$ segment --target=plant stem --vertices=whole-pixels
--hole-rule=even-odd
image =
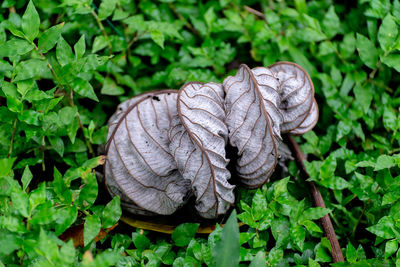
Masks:
[[[94,9],[88,6],[89,10],[90,8],[91,13],[95,19],[101,31],[107,42],[108,47],[109,51],[109,55],[111,55],[112,51],[112,46],[107,33],[106,32],[104,27],[102,23]]]
[[[199,35],[198,31],[190,24],[176,8],[172,3],[168,3],[169,7],[180,20],[184,22],[186,27],[196,35]]]
[[[10,144],[8,155],[8,159],[11,156],[13,148],[13,145],[15,134],[17,122],[17,118],[14,120],[12,134]]]
[[[324,230],[325,234],[329,241],[332,249],[332,257],[334,262],[343,262],[344,258],[331,220],[328,214],[323,217],[320,220]],[[305,158],[299,146],[295,140],[292,135],[289,134],[288,137],[291,147],[293,153],[300,166],[300,169],[307,180],[310,177],[305,167],[304,162]],[[312,181],[310,181],[310,190],[312,195],[314,199],[315,205],[318,207],[326,208],[324,201],[320,192],[316,184]]]

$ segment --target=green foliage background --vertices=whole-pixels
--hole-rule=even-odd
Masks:
[[[0,266],[141,266],[171,265],[176,266],[234,266],[238,264],[256,266],[317,266],[331,263],[329,242],[323,235],[318,219],[330,213],[347,262],[343,264],[400,266],[400,171],[400,123],[399,118],[400,94],[400,2],[384,0],[332,1],[296,1],[216,0],[199,2],[192,0],[105,0],[101,1],[79,0],[45,1],[3,0],[0,6]],[[101,242],[92,242],[100,229],[112,226],[122,216],[118,197],[103,203],[104,192],[100,192],[94,169],[101,163],[101,146],[106,140],[106,120],[114,111],[118,103],[144,91],[163,88],[178,88],[187,81],[221,81],[229,74],[233,74],[241,62],[251,66],[267,66],[279,60],[293,61],[303,66],[313,79],[320,108],[320,120],[313,131],[298,139],[309,160],[306,165],[312,179],[320,186],[328,209],[314,208],[307,187],[294,163],[289,164],[289,177],[268,182],[262,189],[251,191],[239,190],[237,212],[233,212],[224,230],[218,226],[210,236],[194,235],[199,224],[189,223],[180,225],[171,236],[132,230],[132,234],[116,229]],[[84,248],[74,248],[72,241],[65,243],[56,237],[72,225],[84,223]],[[249,7],[262,12],[263,16],[257,15]],[[236,220],[246,225],[238,229]]]

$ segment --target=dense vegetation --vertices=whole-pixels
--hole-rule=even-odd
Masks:
[[[329,242],[324,236],[318,219],[327,213],[331,215],[347,263],[400,265],[400,153],[399,110],[400,102],[400,39],[399,34],[400,2],[384,0],[332,1],[242,1],[146,0],[142,1],[120,0],[73,0],[47,1],[3,0],[0,6],[0,266],[113,266],[164,265],[185,266],[250,264],[254,266],[277,265],[319,266],[332,262]],[[121,101],[144,91],[161,88],[178,88],[188,81],[221,81],[227,74],[234,74],[240,63],[247,63],[250,67],[267,66],[279,60],[295,61],[306,69],[313,80],[320,109],[320,119],[313,131],[297,139],[308,158],[306,166],[312,180],[319,184],[328,209],[314,208],[307,186],[294,162],[288,163],[288,177],[277,175],[260,190],[239,190],[236,208],[224,229],[218,226],[211,235],[194,235],[198,225],[193,222],[180,225],[171,236],[128,227],[121,223],[100,242],[93,242],[99,231],[113,226],[121,216],[119,198],[110,199],[96,178],[96,172],[101,173],[101,155],[107,132],[106,121]],[[65,242],[58,238],[67,228],[84,223],[83,247],[74,247],[72,240]],[[235,220],[245,223],[239,230]]]

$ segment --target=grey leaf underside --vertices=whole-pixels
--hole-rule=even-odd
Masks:
[[[185,84],[179,91],[177,104],[179,116],[175,117],[172,123],[170,133],[170,150],[175,159],[177,165],[185,180],[190,181],[192,189],[196,197],[196,209],[202,217],[209,218],[216,218],[219,214],[224,214],[234,202],[233,186],[226,181],[230,178],[230,174],[226,167],[228,163],[225,153],[225,148],[228,136],[228,130],[224,120],[225,116],[224,97],[223,85],[212,83],[203,84],[195,82]]]
[[[277,160],[278,153],[277,150],[280,140],[280,129],[283,119],[279,109],[280,97],[278,90],[279,82],[268,68],[258,68],[251,70],[245,65],[241,65],[236,75],[228,77],[224,81],[226,109],[226,121],[229,131],[230,144],[238,149],[239,158],[236,165],[237,173],[244,185],[250,188],[255,188],[260,186],[266,182],[274,170]]]
[[[314,88],[311,79],[305,70],[297,64],[290,62],[278,62],[269,67],[279,81],[280,104],[279,107],[283,116],[283,121],[281,128],[282,133],[290,132],[294,130],[296,133],[296,128],[300,126],[309,116],[314,100]],[[314,125],[309,121],[305,125],[300,127],[304,130],[311,129]],[[300,128],[297,132],[303,132]]]
[[[289,131],[293,134],[297,135],[301,135],[311,130],[316,124],[318,120],[319,115],[318,112],[318,106],[316,101],[314,98],[313,103],[309,114],[306,118],[296,129]]]
[[[109,132],[107,149],[107,160],[105,168],[105,177],[110,191],[115,194],[119,194],[124,203],[137,213],[149,212],[164,215],[171,214],[184,204],[190,189],[188,181],[184,180],[177,170],[174,160],[169,151],[168,131],[173,117],[177,114],[176,103],[177,91],[171,90],[165,90],[145,94],[127,101],[119,106],[120,110],[109,120]]]

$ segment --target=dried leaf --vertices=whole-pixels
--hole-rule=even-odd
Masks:
[[[165,215],[171,214],[184,204],[189,192],[189,182],[183,179],[177,169],[173,158],[169,152],[169,145],[168,132],[172,118],[177,114],[176,104],[177,91],[171,90],[155,91],[132,99],[119,106],[120,110],[110,119],[108,142],[106,149],[107,153],[107,161],[105,167],[105,178],[109,188],[112,193],[120,195],[123,205],[136,213],[142,214],[148,212]]]
[[[290,131],[293,134],[297,135],[301,135],[311,130],[316,124],[318,120],[319,115],[318,112],[318,106],[315,99],[314,100],[312,106],[312,107],[309,114],[303,122],[295,129]]]
[[[314,88],[311,79],[306,71],[300,66],[291,62],[278,62],[269,67],[279,81],[279,92],[281,100],[279,107],[283,116],[283,121],[281,128],[282,133],[290,132],[300,126],[307,117],[311,110],[314,99]]]
[[[274,170],[277,160],[278,153],[277,149],[279,145],[280,137],[280,125],[283,119],[278,107],[280,100],[278,89],[279,83],[272,72],[266,68],[258,68],[251,70],[245,65],[241,65],[236,75],[228,77],[224,80],[226,108],[226,121],[229,131],[230,144],[238,149],[239,158],[236,165],[237,173],[243,184],[250,188],[256,188],[265,183]]]
[[[182,174],[183,178],[191,182],[191,187],[196,197],[196,208],[200,215],[206,218],[216,218],[219,214],[224,214],[234,202],[233,186],[227,182],[231,175],[226,168],[228,161],[225,154],[225,147],[227,143],[228,131],[226,124],[224,122],[225,115],[224,98],[224,93],[222,85],[213,83],[204,84],[196,82],[192,82],[184,85],[179,91],[177,104],[179,116],[175,117],[172,123],[170,133],[170,149],[175,159],[179,170]]]

